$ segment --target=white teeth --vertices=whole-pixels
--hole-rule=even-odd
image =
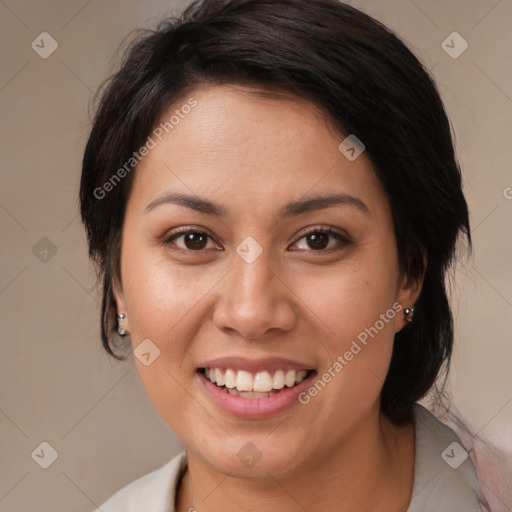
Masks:
[[[254,378],[253,390],[257,392],[271,392],[273,385],[273,380],[269,373],[265,371],[256,374]]]
[[[235,372],[231,369],[227,369],[224,376],[224,385],[228,388],[235,388],[236,376]]]
[[[224,376],[219,368],[215,368],[215,380],[217,385],[219,386],[223,386],[225,382],[224,377]]]
[[[294,370],[289,370],[286,372],[285,381],[285,385],[288,387],[292,387],[295,385],[296,375],[296,371]]]
[[[305,378],[307,374],[307,371],[305,370],[300,370],[296,372],[295,383],[297,384],[303,381]]]
[[[245,394],[236,396],[248,396],[247,394],[251,392],[257,393],[259,398],[263,394],[267,394],[274,390],[279,390],[285,387],[290,388],[303,381],[307,375],[307,370],[277,370],[272,377],[269,371],[257,372],[254,377],[253,374],[247,371],[241,370],[226,369],[224,373],[222,369],[218,368],[205,368],[205,376],[213,383],[220,387],[224,386],[230,390]]]
[[[273,388],[276,389],[280,389],[284,388],[285,384],[285,375],[283,370],[277,370],[274,375],[273,378]]]
[[[242,391],[253,391],[253,378],[251,373],[246,371],[241,370],[237,373],[235,386],[237,390]]]

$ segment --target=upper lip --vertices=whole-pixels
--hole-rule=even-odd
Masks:
[[[277,357],[269,357],[254,359],[249,359],[241,357],[222,357],[208,360],[201,363],[198,368],[226,368],[240,370],[244,370],[253,373],[257,373],[262,371],[287,370],[310,370],[314,368],[311,365],[294,360]]]

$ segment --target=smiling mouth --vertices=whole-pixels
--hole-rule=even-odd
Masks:
[[[316,372],[312,369],[263,371],[254,374],[244,370],[217,368],[199,368],[197,371],[219,388],[224,390],[231,395],[246,398],[267,398],[276,395],[286,388],[292,388],[299,384]]]

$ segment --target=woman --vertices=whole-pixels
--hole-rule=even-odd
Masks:
[[[116,358],[122,337],[131,341],[140,378],[153,405],[187,448],[163,467],[123,488],[99,508],[103,511],[319,511],[479,511],[486,505],[472,462],[457,435],[416,402],[430,390],[444,365],[449,366],[453,340],[452,317],[444,282],[460,234],[471,244],[468,214],[446,114],[432,79],[403,43],[378,22],[355,9],[332,0],[205,0],[192,3],[180,19],[167,20],[132,45],[122,66],[104,90],[84,155],[80,199],[91,255],[103,280],[102,338],[105,349]]]

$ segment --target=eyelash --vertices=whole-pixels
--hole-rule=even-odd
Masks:
[[[349,245],[353,245],[353,241],[346,235],[344,235],[333,229],[330,227],[317,227],[310,229],[302,234],[295,244],[309,235],[314,234],[324,234],[331,235],[336,238],[341,242],[338,246],[333,246],[328,249],[314,250],[298,250],[302,252],[308,252],[324,254],[328,254],[340,250],[344,247]],[[162,242],[164,246],[169,247],[173,241],[181,236],[193,233],[206,235],[211,239],[213,239],[208,233],[200,229],[188,228],[180,228],[175,231]],[[201,254],[207,251],[208,249],[197,250],[197,251],[178,248],[173,248],[171,249],[187,254]]]

